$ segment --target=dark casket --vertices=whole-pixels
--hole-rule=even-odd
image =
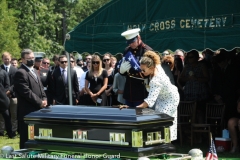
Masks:
[[[113,155],[119,155],[122,157],[133,158],[152,155],[166,152],[166,149],[171,146],[170,135],[170,130],[169,128],[173,123],[174,118],[167,115],[147,108],[145,109],[123,109],[107,107],[72,106],[66,105],[57,105],[31,113],[23,118],[28,125],[28,136],[29,140],[25,143],[26,148],[36,150],[60,151],[64,152],[98,154]]]

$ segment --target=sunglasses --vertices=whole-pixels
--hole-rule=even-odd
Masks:
[[[72,63],[74,63],[74,61],[69,61]]]
[[[67,61],[60,61],[61,64],[67,63]]]
[[[44,64],[49,64],[51,63],[45,62],[41,62]]]
[[[97,61],[92,61],[92,64],[99,64],[101,62]]]
[[[106,62],[110,60],[111,59],[103,59],[103,62]]]

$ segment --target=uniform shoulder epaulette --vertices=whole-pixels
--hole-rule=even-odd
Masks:
[[[142,42],[142,47],[146,49],[147,50],[151,50],[152,52],[153,49],[147,45],[143,43]]]

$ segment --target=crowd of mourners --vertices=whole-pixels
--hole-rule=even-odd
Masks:
[[[209,50],[205,50],[200,54],[197,50],[192,50],[186,53],[181,50],[177,50],[173,53],[167,50],[160,54],[160,58],[162,65],[167,65],[172,73],[167,75],[173,84],[177,87],[180,97],[180,101],[196,101],[197,106],[196,121],[200,123],[204,122],[204,118],[206,107],[206,103],[211,102],[216,103],[225,104],[226,108],[224,117],[225,127],[229,129],[230,133],[233,137],[233,148],[232,152],[236,151],[238,146],[236,128],[240,129],[240,55],[236,49],[229,51],[221,49],[215,52]],[[83,59],[76,59],[70,54],[70,58],[73,105],[84,105],[105,106],[122,105],[126,103],[123,95],[126,77],[119,72],[120,67],[120,63],[111,53],[105,53],[102,58],[96,54],[89,54]],[[55,105],[66,105],[70,104],[69,100],[67,71],[68,63],[66,55],[54,55],[52,59],[44,58],[35,58],[34,63],[34,67],[42,83],[47,99],[46,106]],[[12,131],[12,134],[8,133],[9,138],[15,137],[18,131],[17,110],[17,100],[14,87],[14,76],[22,62],[14,58],[7,52],[2,53],[2,63],[0,73],[0,87],[3,87],[10,101],[9,109],[9,113],[0,114],[0,136],[4,136],[4,130]],[[4,117],[9,114],[11,118],[11,122],[7,121]],[[11,124],[11,129],[8,128],[10,122]]]

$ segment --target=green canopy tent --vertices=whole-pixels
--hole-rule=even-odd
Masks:
[[[91,53],[98,52],[101,54],[108,52],[115,54],[123,51],[126,46],[124,37],[121,37],[121,33],[127,29],[136,28],[141,28],[141,33],[140,34],[143,42],[149,45],[156,51],[162,52],[167,49],[173,50],[180,49],[187,51],[194,49],[201,51],[208,48],[208,49],[215,50],[222,48],[229,50],[240,46],[240,0],[112,0],[83,21],[70,32],[69,31],[70,38],[69,36],[65,43],[65,49],[69,52],[76,52],[80,53],[87,52]]]

